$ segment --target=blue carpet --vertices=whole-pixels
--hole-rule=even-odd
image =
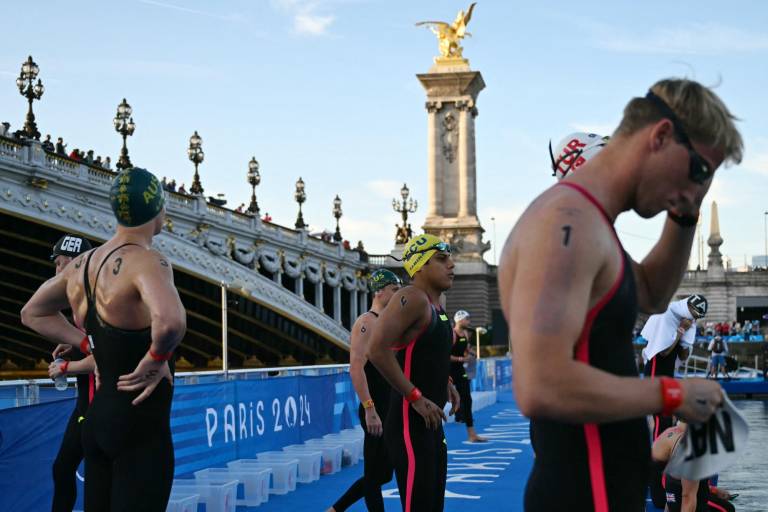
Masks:
[[[481,434],[492,439],[490,443],[478,444],[466,443],[466,430],[463,424],[450,423],[445,426],[449,450],[448,473],[445,510],[467,512],[478,511],[487,512],[492,509],[498,511],[509,511],[522,510],[522,497],[525,484],[533,459],[528,437],[528,422],[518,411],[509,391],[499,392],[499,402],[474,414],[476,427]],[[362,462],[334,474],[322,477],[319,481],[309,484],[299,484],[296,491],[282,496],[270,496],[269,502],[257,508],[238,507],[238,511],[249,510],[265,512],[272,511],[299,510],[323,511],[337,500],[354,481],[362,475]],[[384,489],[385,501],[386,511],[401,511],[394,478]],[[361,512],[367,509],[362,501],[347,510]]]

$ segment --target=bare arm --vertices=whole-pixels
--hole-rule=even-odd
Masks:
[[[152,340],[151,350],[158,354],[165,354],[173,351],[184,336],[186,329],[186,313],[174,284],[171,265],[164,257],[153,251],[148,251],[137,258],[137,263],[142,271],[134,273],[134,283],[144,303],[150,311]]]
[[[686,330],[690,327],[692,322],[688,319],[683,318],[681,321],[677,329],[675,339],[673,343],[669,348],[662,352],[662,356],[665,357],[674,351],[678,349],[680,341]],[[687,349],[680,347],[678,354],[679,359],[687,359]],[[683,353],[685,355],[683,358]]]
[[[504,252],[499,272],[502,306],[509,325],[513,352],[513,382],[517,401],[522,413],[530,417],[548,418],[577,423],[607,422],[639,417],[660,411],[663,405],[660,380],[616,376],[574,359],[574,347],[582,331],[590,303],[598,300],[607,290],[595,290],[593,298],[593,287],[611,256],[615,257],[615,247],[606,247],[605,237],[600,236],[600,229],[605,229],[597,218],[584,212],[573,214],[559,209],[544,218],[522,220],[524,224],[515,228],[512,236],[521,240]],[[679,410],[683,416],[691,413],[707,419],[722,400],[722,392],[699,379],[688,379],[680,383],[684,390],[684,404]],[[695,398],[697,394],[702,401],[700,410],[696,409]],[[610,256],[596,257],[597,253]]]
[[[370,335],[368,350],[368,357],[394,389],[403,395],[407,394],[415,387],[405,376],[398,363],[392,348],[407,342],[407,335],[415,331],[425,323],[425,315],[429,308],[429,304],[425,294],[414,287],[407,287],[397,292],[388,303],[387,307],[383,310],[377,323],[377,327]]]
[[[696,227],[683,227],[667,218],[660,238],[647,256],[639,263],[633,261],[633,268],[637,285],[639,309],[644,312],[650,314],[663,312],[679,286],[688,263]]]
[[[66,276],[70,275],[69,267],[59,275],[46,281],[33,295],[21,310],[21,320],[24,325],[51,341],[78,347],[83,338],[83,332],[75,327],[62,315],[61,311],[69,308],[66,292]]]
[[[371,398],[364,370],[367,359],[366,353],[368,344],[369,334],[371,327],[366,320],[365,316],[361,316],[352,327],[350,341],[350,365],[349,370],[352,383],[356,393],[361,402],[365,402]]]

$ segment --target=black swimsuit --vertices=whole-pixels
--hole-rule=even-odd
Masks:
[[[434,512],[443,510],[447,468],[447,446],[442,425],[436,430],[427,428],[422,416],[413,409],[403,396],[393,390],[391,404],[384,431],[387,447],[395,469],[400,497],[404,512]],[[422,392],[423,396],[442,409],[448,400],[447,390],[452,340],[450,323],[443,310],[431,305],[431,320],[420,335],[406,344],[397,348],[397,360],[406,377]]]
[[[454,384],[460,397],[460,407],[455,416],[455,421],[465,423],[467,427],[473,427],[472,402],[470,383],[463,363],[458,361],[451,361],[451,367],[450,374]],[[464,336],[460,336],[453,331],[454,340],[451,352],[451,356],[460,357],[464,357],[468,346],[468,339]]]
[[[531,423],[532,441],[536,456],[525,494],[525,510],[530,511],[644,511],[650,452],[649,434],[646,419],[642,418],[598,424],[576,424],[546,419],[532,418]],[[637,292],[630,260],[616,236],[622,260],[622,269],[610,291],[588,312],[573,357],[583,363],[620,376],[637,376],[632,334],[637,312]],[[599,203],[585,190],[575,184],[561,183],[577,190],[598,208],[612,229],[610,221]],[[557,492],[553,492],[553,486],[557,486]]]
[[[89,511],[136,511],[163,512],[166,508],[174,474],[174,455],[170,426],[172,387],[165,379],[161,380],[151,395],[137,407],[131,403],[142,391],[126,392],[116,390],[118,376],[132,373],[151,347],[151,329],[131,330],[119,329],[104,322],[97,313],[95,292],[99,274],[105,263],[114,252],[129,243],[110,251],[97,271],[92,290],[88,276],[92,253],[88,255],[84,271],[84,286],[87,302],[87,310],[85,324],[100,377],[100,384],[83,425],[83,445],[85,456],[85,508]]]

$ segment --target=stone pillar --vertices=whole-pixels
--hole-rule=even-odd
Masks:
[[[359,308],[359,312],[360,314],[364,313],[368,311],[368,293],[369,292],[365,291],[361,293],[360,292],[359,297],[360,301]]]
[[[458,215],[459,219],[468,217],[470,208],[469,201],[469,184],[468,180],[469,150],[468,124],[467,120],[468,114],[465,101],[457,105],[459,112],[459,129],[458,166],[458,180],[459,196]]]
[[[272,277],[273,281],[277,283],[278,285],[282,286],[282,271],[283,270],[279,269],[275,272],[274,272]]]
[[[315,306],[323,312],[324,304],[323,285],[324,285],[322,280],[319,280],[315,286]]]
[[[439,120],[437,115],[440,105],[436,102],[427,102],[426,107],[428,114],[428,139],[427,143],[428,161],[428,182],[427,186],[428,202],[427,216],[435,216],[442,207],[442,192],[441,181],[438,176],[437,171],[437,160],[439,141]]]
[[[333,288],[333,302],[334,300],[333,308],[334,320],[340,323],[341,321],[341,284],[339,281],[339,285]]]
[[[353,289],[350,293],[350,326],[353,325],[358,316],[358,291]]]
[[[723,242],[719,229],[719,222],[718,211],[716,202],[713,201],[711,211],[711,220],[710,235],[707,242],[710,248],[710,252],[708,256],[708,262],[707,273],[711,275],[724,275],[724,270],[722,256],[719,249]]]
[[[303,274],[300,274],[296,279],[296,290],[295,292],[299,297],[304,298],[304,279]]]

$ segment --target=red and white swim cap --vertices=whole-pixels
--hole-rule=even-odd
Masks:
[[[598,135],[594,133],[574,132],[563,138],[553,149],[550,141],[550,153],[552,165],[553,176],[557,176],[558,180],[562,179],[570,172],[581,166],[598,153],[607,143],[610,137]]]

